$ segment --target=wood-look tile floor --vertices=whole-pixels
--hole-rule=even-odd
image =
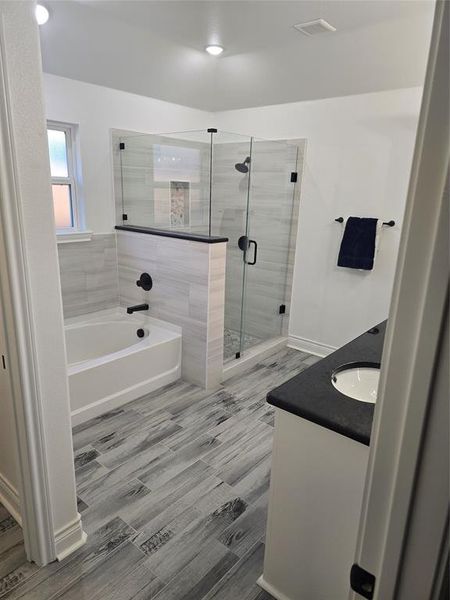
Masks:
[[[287,348],[243,373],[229,380],[216,393],[208,393],[193,385],[180,381],[75,428],[73,437],[79,506],[88,539],[84,546],[64,561],[40,568],[25,561],[21,532],[7,515],[0,513],[0,599],[53,600],[270,600],[269,596],[255,584],[262,571],[274,412],[264,399],[267,392],[319,359]]]

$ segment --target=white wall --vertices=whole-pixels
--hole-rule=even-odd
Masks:
[[[412,88],[384,92],[216,113],[217,128],[274,139],[307,138],[307,143],[299,221],[290,324],[290,334],[300,345],[307,346],[306,339],[328,347],[338,347],[387,317],[392,287],[420,105],[422,88]],[[374,270],[367,273],[335,266],[343,227],[334,221],[336,217],[348,215],[377,217],[384,220],[396,220],[396,228],[384,228]]]
[[[44,74],[44,89],[47,118],[79,125],[79,148],[81,163],[83,184],[82,195],[84,199],[86,228],[98,233],[109,233],[115,224],[110,129],[120,129],[150,133],[163,133],[187,130],[204,129],[213,125],[213,115],[207,112],[191,108],[100,86],[48,74]]]

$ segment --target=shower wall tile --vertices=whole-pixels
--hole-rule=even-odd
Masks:
[[[95,234],[90,242],[75,242],[59,244],[58,249],[64,317],[68,318],[116,306],[119,302],[116,245],[115,234]]]
[[[224,293],[224,284],[226,244],[211,244],[117,230],[117,242],[120,304],[124,306],[147,302],[151,305],[147,314],[183,327],[182,360],[182,377],[188,381],[210,388],[217,386],[222,376]],[[153,288],[148,293],[136,286],[136,281],[142,272],[148,272],[153,280]]]

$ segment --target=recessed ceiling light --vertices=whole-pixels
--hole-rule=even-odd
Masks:
[[[216,56],[220,55],[223,51],[224,49],[222,46],[218,45],[210,45],[205,48],[205,50],[211,55]]]
[[[48,21],[49,17],[49,13],[48,9],[44,6],[40,4],[37,4],[35,8],[35,15],[38,25],[42,25],[46,23]]]

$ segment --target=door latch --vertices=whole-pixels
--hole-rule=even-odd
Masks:
[[[359,565],[355,564],[351,567],[350,580],[351,589],[357,593],[364,598],[371,600],[374,598],[375,583],[376,580],[374,575],[361,568]]]

